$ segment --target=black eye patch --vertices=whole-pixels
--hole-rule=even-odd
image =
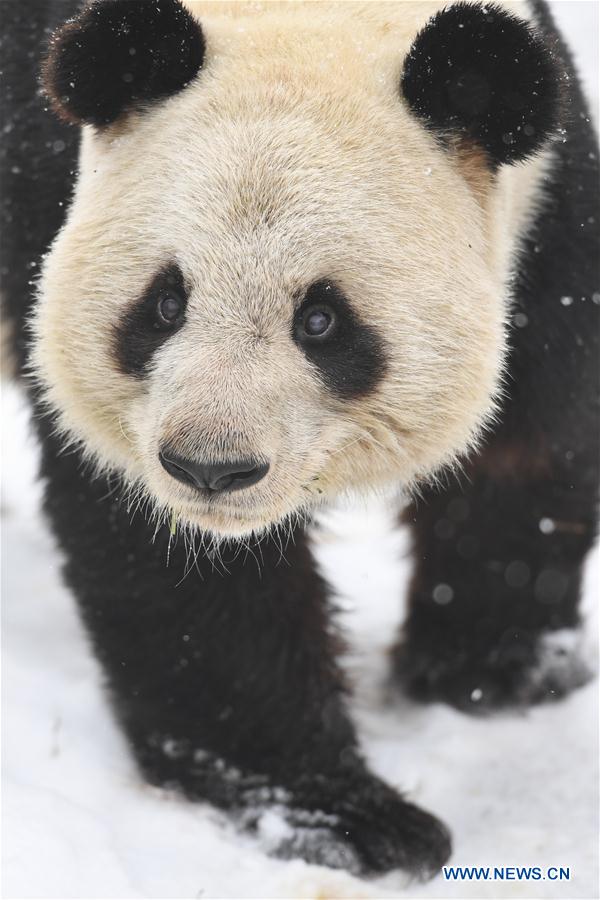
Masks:
[[[168,338],[180,329],[184,323],[187,300],[187,291],[182,273],[178,265],[172,264],[156,275],[146,289],[140,300],[135,303],[125,314],[115,328],[115,353],[120,369],[123,373],[140,377],[146,373],[155,352]]]
[[[324,280],[314,283],[308,290],[301,305],[295,313],[292,330],[293,339],[316,369],[328,389],[341,398],[350,399],[364,396],[374,389],[384,375],[387,367],[387,362],[383,342],[374,328],[362,321],[355,312],[339,287],[330,281]]]

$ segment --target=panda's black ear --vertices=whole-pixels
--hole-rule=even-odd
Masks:
[[[401,82],[402,93],[412,110],[432,130],[444,137],[455,135],[469,140],[484,150],[492,167],[521,160],[536,152],[559,123],[562,70],[561,62],[530,26],[493,4],[473,4],[460,2],[446,8],[435,15],[418,34],[405,60]]]
[[[95,0],[64,25],[51,38],[48,54],[42,69],[43,85],[56,112],[70,123],[95,125],[100,128],[117,120],[124,112],[150,101],[170,96],[181,90],[198,72],[203,63],[205,44],[201,27],[178,0]]]

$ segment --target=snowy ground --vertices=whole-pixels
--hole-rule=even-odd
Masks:
[[[76,617],[72,598],[60,583],[58,555],[38,513],[38,490],[34,485],[35,455],[17,393],[3,390],[3,572],[3,896],[9,898],[443,898],[597,898],[598,689],[596,680],[561,703],[484,720],[473,719],[442,706],[422,707],[384,696],[384,651],[401,613],[399,602],[409,566],[395,563],[405,547],[402,535],[390,533],[386,516],[375,506],[366,511],[332,515],[317,548],[324,570],[337,589],[354,650],[347,663],[357,688],[353,709],[372,768],[444,819],[454,831],[453,865],[569,866],[571,882],[449,883],[439,877],[425,885],[408,884],[400,873],[370,882],[304,863],[270,860],[208,807],[193,806],[141,783],[102,696],[99,675]],[[597,108],[598,84],[597,2],[553,3],[579,54],[589,90]],[[598,553],[590,560],[584,596],[590,644],[597,632]]]

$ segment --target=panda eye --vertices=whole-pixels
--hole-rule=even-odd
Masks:
[[[170,290],[169,292],[162,295],[159,299],[156,308],[156,325],[161,328],[170,328],[177,324],[184,311],[185,305],[183,300],[174,291]]]
[[[336,316],[332,308],[324,304],[316,304],[310,306],[303,311],[302,320],[302,331],[304,339],[322,340],[331,335],[334,329],[336,322]]]

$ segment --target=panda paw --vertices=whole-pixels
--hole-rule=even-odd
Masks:
[[[518,653],[510,646],[489,652],[486,656],[461,651],[451,654],[448,647],[424,647],[422,643],[412,641],[398,645],[393,652],[393,666],[395,679],[412,699],[423,702],[443,702],[470,713],[483,713],[510,706],[523,706],[560,699],[587,682],[592,676],[592,666],[585,660],[580,633],[572,628],[545,632],[530,644],[519,644]]]
[[[226,812],[240,830],[255,837],[267,853],[285,859],[299,858],[313,864],[346,870],[358,875],[380,874],[395,869],[401,869],[420,879],[432,878],[450,855],[450,836],[444,825],[431,815],[405,800],[387,784],[371,774],[353,748],[348,747],[341,752],[336,769],[319,774],[309,759],[304,759],[293,774],[272,778],[266,774],[240,769],[208,751],[193,747],[191,742],[162,734],[153,734],[151,741],[138,746],[138,759],[148,780],[155,785],[182,793],[192,801],[207,801]]]
[[[270,854],[285,859],[300,858],[310,863],[349,871],[356,875],[375,875],[400,868],[421,881],[435,875],[450,855],[451,846],[449,832],[440,821],[402,798],[384,783],[372,776],[364,774],[359,777],[343,778],[325,776],[307,777],[304,783],[273,798],[274,802],[265,802],[264,792],[258,803],[250,802],[243,816],[243,825],[257,835],[260,842]]]

